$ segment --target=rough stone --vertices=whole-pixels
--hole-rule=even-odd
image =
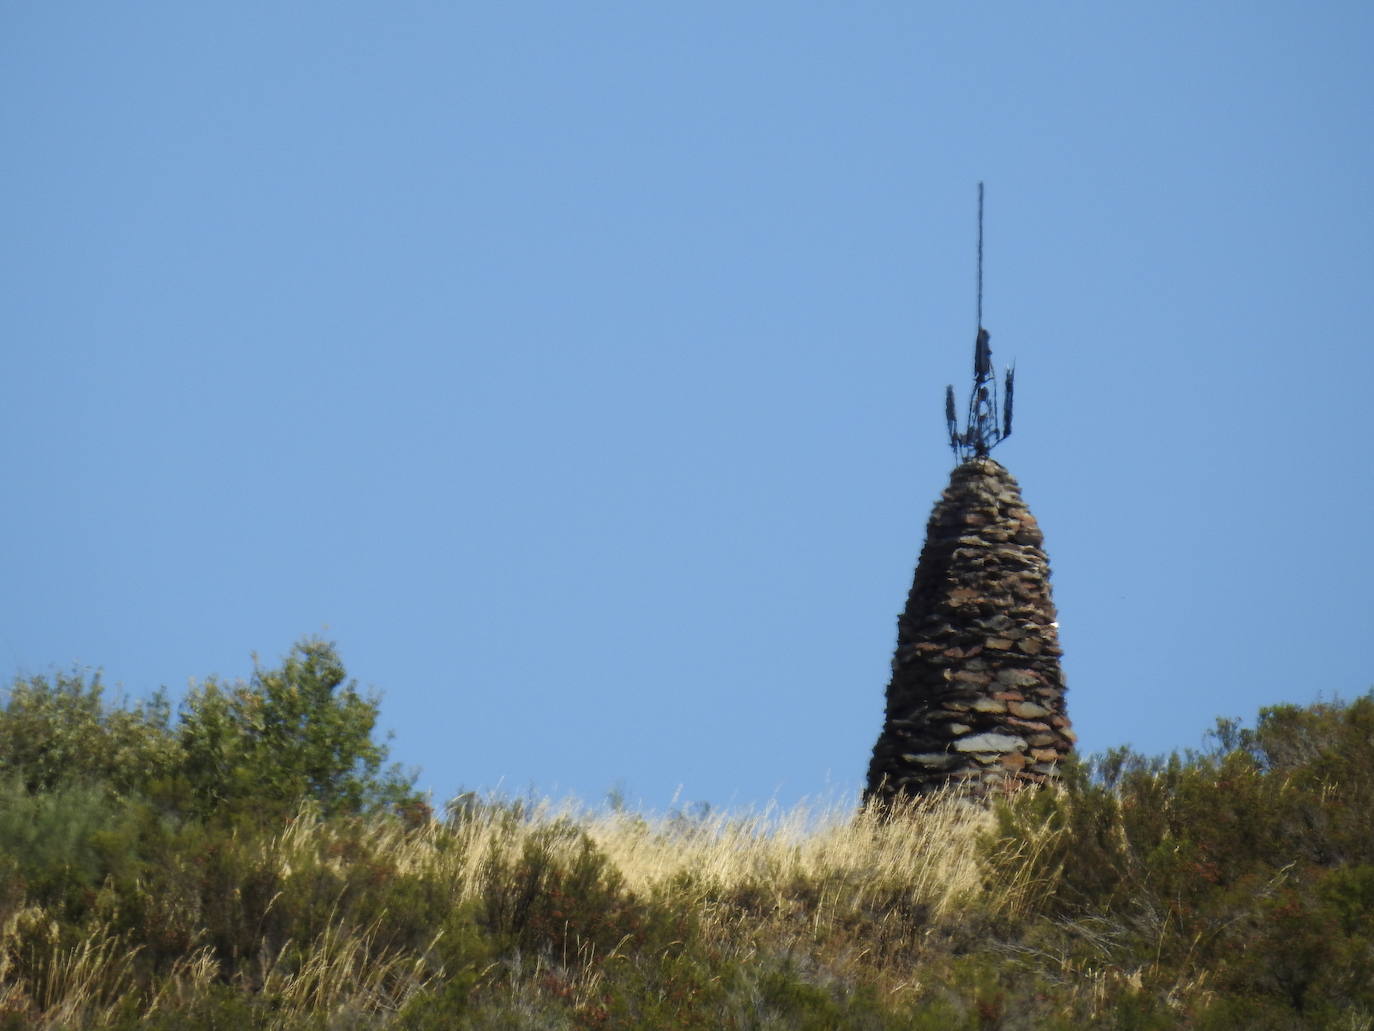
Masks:
[[[957,683],[973,685],[977,687],[984,687],[992,682],[992,676],[986,673],[967,669],[962,669],[953,673],[951,680]]]
[[[936,752],[934,753],[902,754],[902,760],[922,766],[940,769],[946,769],[958,763],[958,756],[945,752]]]
[[[953,747],[960,752],[987,752],[1006,753],[1014,751],[1024,751],[1027,747],[1027,741],[1023,738],[1010,735],[989,732],[961,738],[955,741]]]
[[[1028,731],[1034,733],[1048,732],[1052,729],[1049,724],[1043,722],[1023,719],[1018,717],[1009,716],[1003,721],[1007,726],[1016,728],[1019,731]]]

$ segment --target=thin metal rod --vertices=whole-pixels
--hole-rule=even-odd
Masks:
[[[984,184],[981,180],[978,185],[978,234],[977,257],[977,329],[981,330],[983,324],[982,315],[983,280],[983,222],[984,200]]]
[[[977,329],[974,350],[973,382],[965,417],[965,428],[960,432],[955,415],[955,400],[953,388],[947,386],[945,403],[947,427],[951,448],[959,462],[987,456],[991,450],[1011,433],[1013,393],[1013,371],[1007,370],[1002,392],[992,364],[988,334],[982,325],[984,242],[984,182],[978,182],[977,286]]]

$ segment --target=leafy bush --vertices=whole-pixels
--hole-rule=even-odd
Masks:
[[[182,759],[168,728],[170,708],[164,695],[156,694],[150,701],[127,706],[107,706],[100,677],[75,673],[19,678],[10,687],[0,719],[0,778],[19,781],[31,793],[49,791],[63,784],[80,781],[105,783],[118,792],[129,792],[171,772]]]
[[[387,747],[374,740],[379,702],[359,694],[332,645],[313,639],[296,644],[278,669],[257,669],[249,682],[225,686],[213,678],[191,692],[183,702],[175,730],[167,698],[160,692],[144,703],[108,705],[99,675],[88,678],[78,673],[18,679],[11,687],[0,715],[0,780],[22,784],[31,795],[50,792],[72,784],[96,785],[116,796],[143,795],[169,808],[206,816],[218,813],[280,817],[308,799],[327,813],[349,813],[385,807],[423,808],[410,779],[394,767],[386,768]]]
[[[1374,878],[1367,872],[1374,861],[1374,694],[1346,704],[1321,703],[1308,707],[1280,706],[1262,710],[1254,731],[1220,720],[1213,751],[1160,760],[1118,751],[1071,771],[1066,791],[1045,793],[1001,809],[999,835],[1020,842],[1035,881],[1054,887],[1040,896],[1037,914],[1054,922],[1041,927],[1039,949],[1048,942],[1065,963],[1105,963],[1147,971],[1161,998],[1204,979],[1218,993],[1217,1012],[1271,1027],[1294,1021],[1324,1026],[1339,1015],[1374,1012],[1374,936]]]
[[[180,743],[185,755],[185,771],[196,797],[207,807],[268,804],[275,810],[290,808],[304,798],[317,802],[324,813],[350,812],[413,800],[410,782],[393,769],[383,770],[387,749],[372,739],[378,712],[377,699],[360,697],[332,646],[314,639],[298,643],[278,670],[256,670],[250,683],[225,687],[212,679],[189,695],[181,713]]]

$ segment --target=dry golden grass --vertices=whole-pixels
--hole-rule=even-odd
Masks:
[[[137,950],[103,926],[96,927],[86,938],[69,947],[61,944],[58,924],[39,907],[29,906],[16,911],[0,928],[0,1012],[33,1012],[41,1015],[31,1026],[37,1030],[81,1025],[99,1027],[107,1024],[133,985],[131,973]]]
[[[366,832],[364,852],[385,856],[398,872],[439,878],[451,886],[455,903],[479,897],[484,873],[494,862],[514,862],[530,839],[553,828],[577,828],[593,841],[632,892],[649,893],[687,874],[708,894],[725,895],[742,888],[771,893],[770,904],[782,911],[792,906],[794,890],[801,884],[819,892],[814,920],[822,923],[827,911],[872,914],[897,892],[906,907],[921,907],[930,922],[939,923],[976,898],[984,911],[1011,915],[1020,911],[1032,886],[1005,871],[1016,864],[999,863],[999,878],[992,884],[985,843],[995,824],[987,809],[955,798],[937,798],[914,801],[886,818],[842,804],[764,810],[755,814],[718,813],[700,819],[587,809],[574,802],[548,801],[521,807],[518,815],[500,805],[474,806],[459,820],[407,831],[393,822],[379,821]],[[306,851],[316,854],[332,829],[305,813],[267,846],[283,877],[291,871],[294,856]],[[542,839],[571,853],[576,847],[576,835]]]
[[[831,884],[853,909],[862,907],[867,891],[874,886],[899,884],[936,919],[988,890],[986,862],[979,843],[993,830],[994,821],[986,809],[955,799],[918,800],[886,819],[846,804],[799,805],[790,810],[768,809],[756,814],[719,813],[700,819],[585,809],[573,802],[548,801],[525,808],[517,820],[499,806],[476,808],[453,827],[437,823],[419,833],[381,822],[370,833],[369,851],[387,854],[400,872],[433,874],[441,871],[452,880],[460,898],[472,898],[480,888],[480,872],[492,859],[517,857],[529,838],[548,828],[571,825],[586,833],[635,892],[648,892],[686,873],[721,890],[741,885],[773,885],[780,891],[803,880]],[[327,830],[306,817],[298,821],[274,843],[286,871],[296,847],[317,848],[317,835]],[[981,900],[1004,912],[1019,909],[1025,884],[999,882],[999,898]],[[440,846],[439,838],[457,835],[461,847]]]
[[[395,1011],[408,996],[442,974],[414,957],[392,949],[379,953],[371,947],[380,923],[380,918],[368,927],[352,932],[333,922],[300,951],[299,961],[285,964],[282,958],[294,953],[290,943],[282,949],[264,977],[262,991],[277,1000],[285,1016],[351,1010],[364,1012]]]
[[[452,819],[408,829],[390,818],[360,824],[323,821],[307,810],[258,846],[252,864],[285,885],[293,871],[324,866],[344,877],[351,865],[379,861],[390,871],[440,885],[451,907],[479,899],[491,889],[492,870],[513,870],[531,841],[571,861],[582,841],[591,840],[628,890],[642,897],[669,890],[724,951],[746,961],[755,950],[798,951],[839,977],[861,972],[894,992],[919,988],[909,973],[882,968],[909,963],[923,948],[916,938],[952,923],[975,901],[982,912],[1012,914],[1021,908],[1028,886],[1004,875],[992,885],[985,844],[994,822],[987,810],[952,798],[916,802],[888,819],[841,804],[691,818],[586,809],[573,803],[471,804]],[[310,940],[262,946],[253,988],[273,997],[283,1026],[310,1013],[396,1013],[412,995],[447,977],[434,947],[404,950],[378,946],[387,939],[385,913],[362,926],[334,914]],[[0,926],[0,1012],[27,1012],[38,1028],[109,1026],[122,997],[136,990],[130,979],[137,949],[100,927],[75,947],[61,948],[55,926],[40,909],[28,906]],[[212,951],[200,943],[154,984],[137,990],[144,1017],[179,1010],[223,976]],[[510,965],[555,965],[575,996],[591,998],[616,948],[600,955],[585,941],[570,940],[563,955],[506,958],[498,975],[515,992],[525,974]]]
[[[900,879],[941,912],[977,887],[976,839],[989,828],[986,812],[963,804],[917,804],[899,820],[881,820],[869,812],[856,814],[852,807],[813,808],[803,805],[788,811],[766,811],[759,815],[740,817],[724,814],[691,823],[686,827],[622,813],[594,814],[581,823],[634,888],[645,889],[686,872],[723,886],[764,881],[784,885],[802,878],[855,878],[861,882]]]

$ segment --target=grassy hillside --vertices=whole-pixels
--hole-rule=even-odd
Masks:
[[[416,797],[372,737],[377,704],[356,694],[329,646],[306,642],[277,670],[260,671],[249,684],[203,686],[182,705],[109,706],[95,682],[72,676],[16,682],[0,715],[0,1028],[325,1029],[404,1028],[1374,1028],[1374,699],[1264,710],[1251,730],[1220,722],[1209,753],[1154,760],[1117,752],[1071,770],[1062,790],[1023,794],[992,812],[940,800],[883,821],[850,810],[774,812],[751,818],[685,813],[580,812],[546,804],[461,797],[437,814]]]

